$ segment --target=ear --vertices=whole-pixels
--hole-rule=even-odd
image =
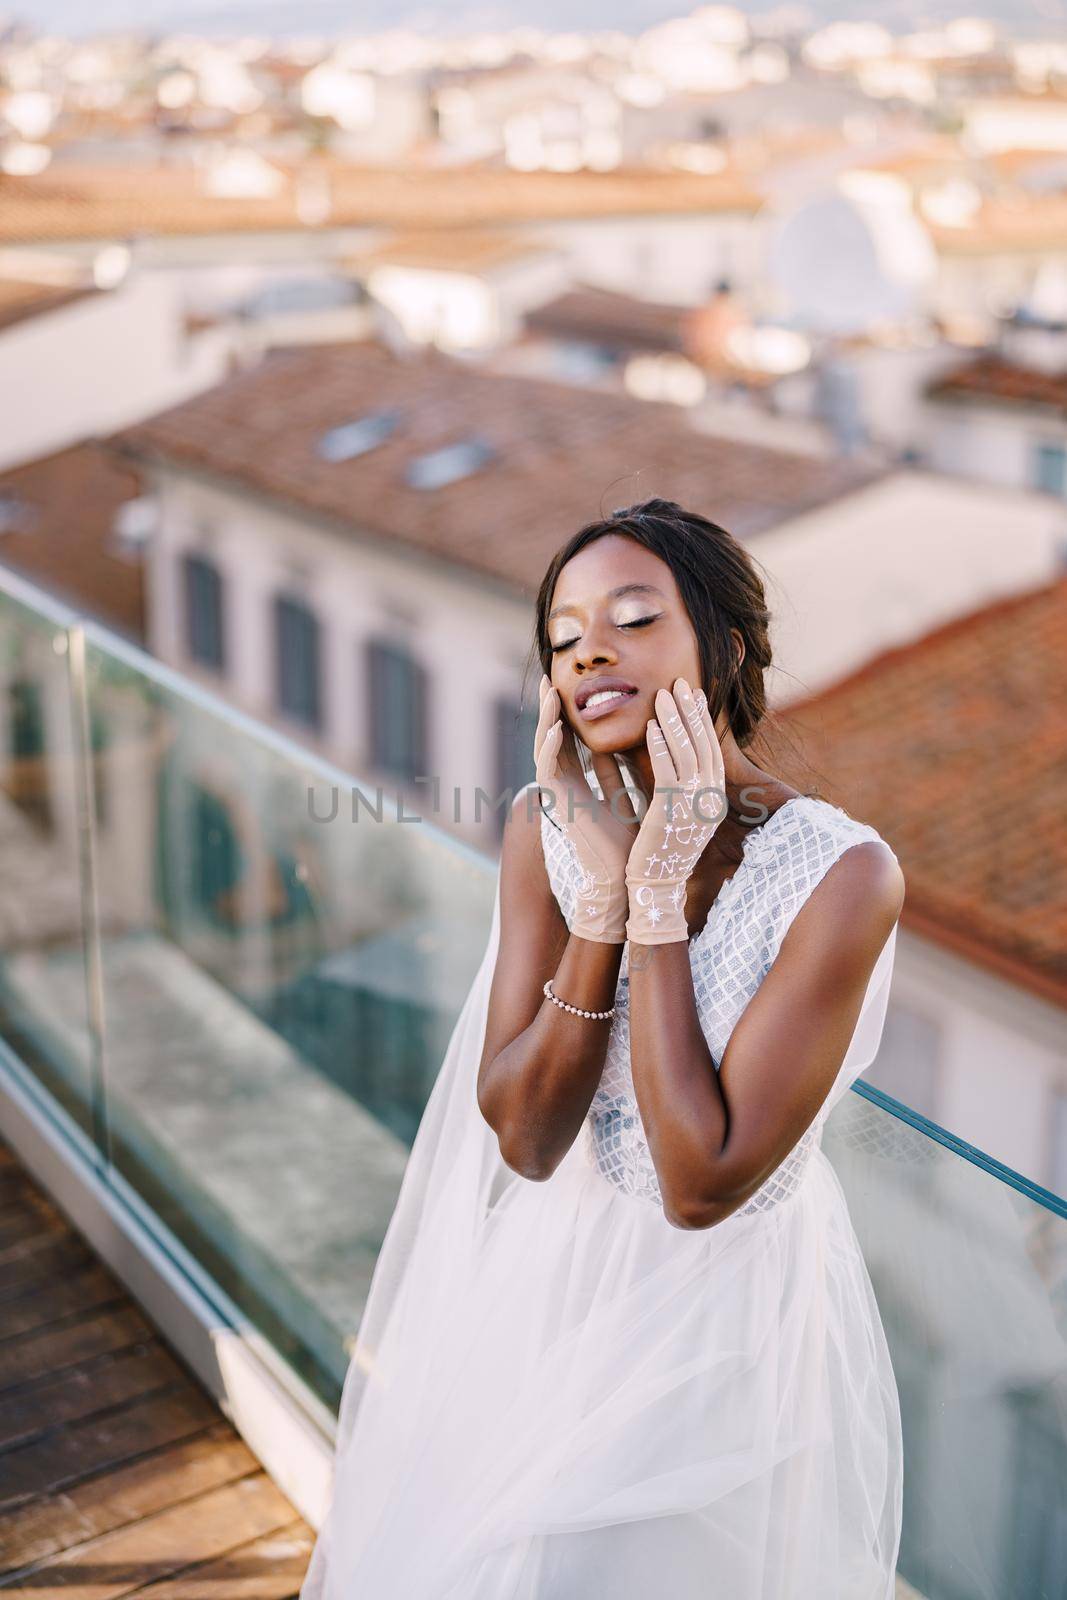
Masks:
[[[737,667],[739,670],[745,657],[745,644],[744,639],[739,630],[735,628],[731,628],[730,633],[735,645],[735,650],[737,657]]]

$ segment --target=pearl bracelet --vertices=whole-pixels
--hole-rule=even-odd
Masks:
[[[572,1006],[564,1002],[552,992],[551,979],[547,979],[543,987],[544,995],[563,1010],[575,1015],[590,1019],[606,1020],[614,1017],[617,1010],[614,1006],[608,1010],[600,1011],[586,1010]]]

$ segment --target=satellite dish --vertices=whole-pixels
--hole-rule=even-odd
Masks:
[[[919,311],[936,274],[936,257],[932,242],[897,185],[887,187],[876,181],[815,194],[777,217],[770,230],[766,264],[767,275],[785,319],[808,333],[832,336],[865,332],[874,324],[908,319]]]

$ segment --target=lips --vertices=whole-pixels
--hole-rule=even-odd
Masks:
[[[575,694],[575,706],[579,712],[583,711],[591,697],[597,694],[614,691],[628,698],[638,694],[637,687],[627,680],[616,677],[602,676],[595,679],[584,681]],[[609,702],[604,702],[605,708]]]

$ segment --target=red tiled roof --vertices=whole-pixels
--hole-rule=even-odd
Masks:
[[[943,374],[928,386],[927,393],[931,398],[955,400],[960,399],[1048,407],[1067,413],[1067,369],[1059,372],[1048,372],[1025,367],[993,355],[986,355]]]
[[[613,506],[655,493],[695,505],[743,538],[861,486],[882,473],[845,461],[831,461],[700,434],[672,407],[540,379],[490,372],[430,349],[401,356],[369,341],[273,350],[261,364],[206,393],[114,436],[115,445],[139,457],[210,473],[361,533],[383,538],[498,579],[526,594],[535,592],[550,557],[572,531]],[[465,478],[431,492],[407,485],[403,472],[412,458],[476,435],[491,444],[495,457]],[[393,434],[363,456],[335,464],[320,458],[315,446],[325,431],[385,407],[398,408],[402,419]]]
[[[0,275],[0,331],[21,322],[73,303],[83,298],[101,292],[93,286],[58,286]]]
[[[1067,1007],[1067,620],[1067,578],[951,622],[916,643],[884,653],[855,675],[782,715],[828,782],[828,798],[879,829],[899,857],[907,882],[902,925],[1035,994]]]
[[[1067,235],[1067,196],[1060,194],[1011,193],[986,199],[966,222],[960,225],[936,222],[925,215],[922,222],[941,256],[970,256],[1033,253],[1062,253]]]
[[[11,531],[0,533],[0,562],[139,642],[144,640],[144,594],[142,562],[117,554],[112,537],[114,520],[121,506],[143,492],[139,474],[127,463],[119,462],[111,451],[91,440],[0,472],[0,500],[11,500],[5,517],[17,525]]]
[[[374,246],[352,255],[344,264],[357,273],[382,265],[478,273],[491,272],[498,267],[525,261],[550,247],[519,232],[495,229],[437,228],[423,231],[410,230],[398,231]]]
[[[595,342],[619,349],[681,352],[683,348],[683,326],[691,308],[642,300],[636,297],[592,286],[582,286],[566,292],[528,313],[525,318],[526,328],[533,333]]]
[[[200,189],[198,175],[187,166],[110,168],[58,163],[33,176],[0,175],[0,242],[276,230],[370,226],[438,228],[618,215],[755,213],[761,202],[747,182],[736,174],[705,175],[639,168],[602,172],[553,173],[474,168],[375,168],[324,158],[292,166],[271,162],[286,180],[276,195],[251,198],[216,197]],[[302,220],[301,180],[326,186],[330,199],[328,214],[311,224]]]

